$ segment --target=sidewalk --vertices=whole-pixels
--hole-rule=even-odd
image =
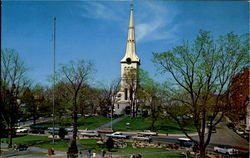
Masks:
[[[99,127],[94,130],[97,130],[105,128],[111,128],[111,122],[112,124],[113,125],[123,120],[125,117],[121,117],[117,118]]]

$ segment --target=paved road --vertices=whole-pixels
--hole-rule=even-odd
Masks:
[[[208,148],[209,150],[213,150],[213,147],[217,145],[230,145],[240,150],[240,152],[241,152],[245,153],[249,151],[249,142],[237,134],[231,129],[230,129],[227,127],[225,122],[220,122],[216,127],[216,133],[212,133],[210,144],[209,143]],[[166,143],[175,143],[175,141],[181,136],[177,136],[171,135],[170,136],[154,137],[153,136],[153,141],[157,142]],[[198,136],[197,135],[193,135],[192,138],[195,138],[193,139],[198,140]]]
[[[217,144],[229,145],[233,146],[241,150],[242,151],[248,151],[249,149],[249,143],[248,141],[237,134],[231,129],[230,129],[227,127],[225,122],[221,122],[216,129],[217,131],[217,132],[213,134],[210,143],[210,145],[219,145]]]
[[[23,127],[33,125],[33,120],[29,120],[24,122],[20,122],[19,121],[18,126]],[[45,118],[40,118],[36,120],[36,123],[40,123],[45,122],[52,120],[52,117],[49,117]]]
[[[111,123],[112,125],[117,123],[124,119],[126,117],[121,117],[117,118],[99,127],[94,130],[97,130],[105,128],[111,128]]]

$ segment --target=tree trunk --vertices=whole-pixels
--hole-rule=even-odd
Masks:
[[[13,129],[12,125],[10,125],[9,129],[8,133],[9,131],[8,136],[8,148],[12,148],[12,141],[13,133]]]
[[[33,123],[35,126],[36,122],[36,118],[34,114],[33,119]]]
[[[204,147],[201,148],[200,146],[200,158],[205,158],[206,156],[206,148]]]
[[[156,118],[155,120],[153,117],[151,125],[151,130],[154,130],[156,128],[154,126]]]
[[[73,117],[73,139],[68,150],[70,158],[74,158],[74,156],[77,152],[78,153],[77,145],[76,145],[77,129],[77,94],[75,94],[74,101]]]

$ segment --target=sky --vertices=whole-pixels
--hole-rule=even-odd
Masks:
[[[141,68],[149,72],[150,76],[156,80],[161,82],[167,79],[167,76],[160,75],[156,68],[152,62],[152,52],[161,53],[181,44],[185,40],[193,41],[201,29],[211,32],[215,38],[232,31],[239,35],[244,34],[249,32],[249,3],[246,1],[144,1],[106,1],[102,0],[90,1],[69,1],[65,0],[45,1],[29,1],[25,0],[15,1],[4,0],[2,7],[2,48],[13,48],[18,52],[25,64],[29,68],[28,75],[35,83],[46,85],[50,85],[47,77],[53,73],[53,17],[56,17],[56,69],[58,69],[60,64],[66,64],[72,60],[76,61],[81,59],[90,60],[94,63],[95,73],[90,81],[94,84],[101,83],[107,84],[120,77],[120,61],[125,54],[130,8],[129,4],[133,3],[134,13],[137,56],[141,59]]]

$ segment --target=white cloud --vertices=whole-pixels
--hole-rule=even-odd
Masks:
[[[165,5],[166,3],[155,3],[145,3],[143,10],[147,10],[146,14],[139,18],[139,22],[138,23],[135,27],[136,27],[136,34],[137,42],[143,42],[156,40],[167,39],[172,39],[177,38],[175,34],[178,29],[178,26],[173,25],[172,22],[178,13],[177,9],[172,8],[169,6]],[[136,16],[140,16],[140,12],[138,12]]]
[[[117,14],[116,14],[115,10],[112,9],[107,7],[107,5],[102,4],[104,3],[96,2],[84,2],[84,4],[80,6],[82,11],[82,12],[81,16],[89,18],[98,19],[115,20],[122,20],[121,16],[120,16]]]

